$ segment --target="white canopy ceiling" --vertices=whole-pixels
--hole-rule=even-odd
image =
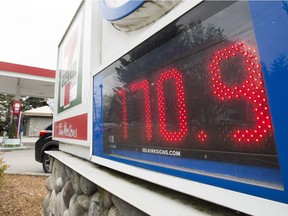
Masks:
[[[55,71],[46,69],[27,66],[3,62],[0,62],[0,93],[14,95],[17,97],[24,96],[36,97],[47,98],[54,98]]]
[[[23,113],[24,116],[39,116],[43,117],[44,116],[51,117],[53,116],[53,112],[50,108],[49,106],[41,106],[43,107],[39,107],[34,109],[28,110],[24,112]]]

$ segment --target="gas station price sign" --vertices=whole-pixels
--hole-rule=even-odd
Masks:
[[[253,5],[246,2],[206,2],[201,4],[165,27],[95,75],[93,91],[94,112],[93,121],[94,135],[93,155],[123,163],[209,184],[283,202],[287,202],[281,193],[284,189],[279,156],[279,148],[276,144],[275,130],[268,89],[272,82],[267,79],[268,73],[261,55],[264,45],[259,37],[253,17]]]

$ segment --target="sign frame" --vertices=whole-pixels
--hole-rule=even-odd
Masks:
[[[288,193],[287,189],[288,179],[287,174],[288,165],[283,163],[288,159],[284,159],[288,148],[285,145],[288,139],[287,135],[283,135],[283,128],[279,128],[284,122],[287,126],[287,120],[286,116],[280,123],[276,123],[278,125],[275,130],[277,146],[283,180],[283,191],[277,191],[269,188],[265,189],[264,193],[269,193],[268,197],[259,196],[259,191],[262,188],[255,185],[250,185],[243,183],[236,183],[239,189],[235,191],[235,187],[230,187],[231,181],[223,180],[218,180],[214,177],[208,177],[204,182],[201,176],[195,177],[195,181],[191,181],[181,177],[175,173],[171,175],[171,171],[169,174],[160,172],[161,169],[167,169],[164,167],[157,167],[148,165],[152,169],[143,168],[141,163],[134,162],[121,158],[116,159],[111,157],[107,157],[102,155],[92,155],[92,161],[111,168],[143,179],[161,185],[168,187],[181,192],[185,193],[223,205],[243,211],[252,214],[263,214],[263,212],[268,215],[276,212],[280,214],[287,213],[288,209],[287,202],[288,204]],[[170,21],[163,21],[158,23],[150,33],[143,36],[136,44],[140,44],[144,40],[151,36],[163,27],[170,23]],[[280,99],[268,90],[274,88],[269,84],[268,73],[264,71],[264,76],[267,84],[269,102],[274,97],[272,100],[277,101]],[[182,12],[178,16],[182,15],[193,7],[194,5],[188,9],[183,8],[185,4],[183,4],[177,9],[182,8]],[[275,109],[275,105],[271,105],[272,117],[276,116],[275,110],[279,111],[279,106]],[[108,66],[107,65],[97,68],[97,72],[92,75],[92,77],[99,73],[103,69]],[[272,200],[268,198],[270,196],[276,196],[280,197],[280,200]],[[129,52],[135,43],[127,48]],[[231,200],[231,197],[237,197],[237,199]],[[221,194],[222,200],[219,199],[219,194]],[[253,190],[252,194],[246,192]],[[101,148],[96,151],[103,151]],[[173,16],[173,12],[169,15]],[[275,124],[275,117],[273,120]]]
[[[57,70],[58,88],[57,115],[76,106],[82,103],[82,93],[83,53],[83,46],[84,14],[84,2],[82,2],[73,19],[70,24],[61,41],[58,47],[58,57]]]

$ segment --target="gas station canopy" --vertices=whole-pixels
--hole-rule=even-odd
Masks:
[[[55,71],[53,70],[46,69],[28,66],[10,63],[0,61],[0,93],[4,94],[15,95],[16,99],[21,96],[25,96],[45,98],[53,98],[54,96]]]

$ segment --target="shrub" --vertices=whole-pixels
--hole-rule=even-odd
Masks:
[[[11,138],[16,138],[17,136],[16,126],[16,122],[13,120],[8,132],[8,137]]]
[[[3,154],[0,153],[0,189],[2,188],[4,181],[4,172],[8,167],[8,166],[5,162],[3,158]]]

